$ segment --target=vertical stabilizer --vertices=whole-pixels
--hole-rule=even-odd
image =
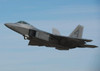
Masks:
[[[56,35],[60,35],[60,32],[55,28],[52,29],[52,34]]]
[[[75,28],[75,29],[70,35],[70,37],[77,38],[82,38],[83,30],[83,26],[79,25]]]

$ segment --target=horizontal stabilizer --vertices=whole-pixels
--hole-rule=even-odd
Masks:
[[[94,40],[88,39],[81,39],[84,41],[89,42],[93,41]]]
[[[92,45],[85,45],[82,47],[86,47],[95,48],[98,46]]]

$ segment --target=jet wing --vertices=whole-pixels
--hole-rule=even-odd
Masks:
[[[40,41],[32,39],[32,41],[31,39],[28,45],[39,46],[43,46],[50,47],[54,47],[55,49],[62,50],[69,50],[68,46],[67,48],[66,48],[62,46],[53,44],[51,44],[42,40],[43,41]]]
[[[93,40],[87,39],[82,39],[69,37],[62,36],[56,35],[52,35],[50,36],[58,40],[59,42],[59,40],[63,40],[64,41],[60,43],[63,44],[64,44],[68,47],[61,47],[63,46],[58,47],[60,46],[56,47],[56,49],[61,50],[65,50],[72,49],[78,47],[82,48],[87,47],[94,48],[98,46],[92,45],[88,45],[84,44],[87,42],[91,42]],[[66,45],[66,43],[67,43],[67,44]]]
[[[72,40],[78,40],[88,42],[94,41],[90,39],[83,39],[70,37],[63,36],[55,35],[50,35],[56,39],[60,39],[69,40],[67,39]]]
[[[54,47],[59,50],[67,50],[72,49],[78,47],[78,45],[81,45],[81,41],[84,42],[89,42],[93,40],[81,39],[77,38],[67,37],[63,36],[55,35],[50,34],[50,36],[49,41],[41,40],[43,39],[33,38],[31,39],[28,45],[40,46],[53,47]],[[85,45],[84,46],[80,46],[81,48],[86,47],[93,47],[95,46]],[[60,44],[59,41],[59,40],[61,40]],[[64,45],[67,45],[65,46],[61,46]],[[51,41],[53,42],[50,42]],[[68,44],[66,44],[66,43],[67,43]],[[62,44],[62,45],[61,45],[61,44]]]

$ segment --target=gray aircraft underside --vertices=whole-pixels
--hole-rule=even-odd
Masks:
[[[78,47],[81,48],[87,48],[85,47],[93,48],[98,47],[94,45],[90,45],[86,44],[86,42],[90,42],[93,40],[86,39],[82,39],[83,30],[83,26],[79,25],[78,25],[74,31],[68,36],[67,37],[65,36],[61,36],[59,31],[57,29],[53,28],[52,33],[53,34],[45,32],[40,30],[29,24],[23,21],[20,21],[16,23],[7,23],[4,25],[11,29],[15,31],[24,36],[24,39],[28,39],[29,40],[29,44],[27,45],[39,46],[54,47],[59,50],[67,50]]]

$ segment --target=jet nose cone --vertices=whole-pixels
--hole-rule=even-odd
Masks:
[[[3,25],[7,26],[5,27],[11,28],[12,26],[12,24],[9,24],[7,23]]]
[[[8,27],[8,24],[3,24],[7,27]]]

